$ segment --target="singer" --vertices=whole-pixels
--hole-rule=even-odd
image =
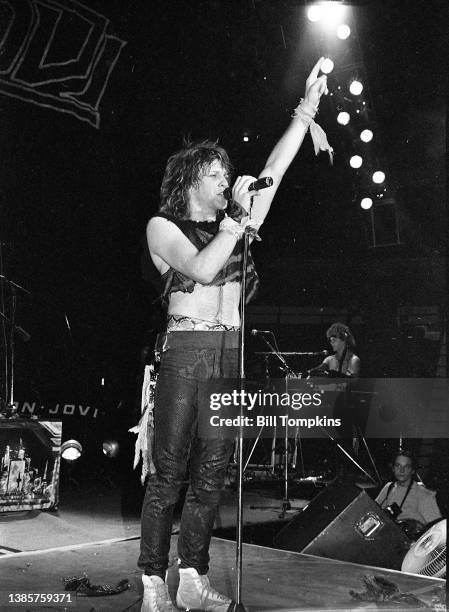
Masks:
[[[240,284],[243,237],[246,226],[258,228],[264,221],[283,176],[299,149],[310,125],[321,130],[313,121],[322,95],[327,89],[325,75],[318,76],[324,57],[313,68],[306,82],[304,98],[297,108],[287,129],[273,149],[259,177],[272,177],[273,185],[259,192],[248,191],[257,178],[245,175],[238,176],[232,188],[232,198],[242,209],[237,219],[226,214],[227,201],[224,194],[229,185],[231,165],[226,151],[216,143],[208,141],[197,144],[188,144],[168,160],[161,188],[160,211],[148,221],[147,234],[149,254],[148,262],[160,286],[162,299],[167,307],[167,328],[155,396],[154,419],[155,433],[153,455],[155,470],[149,477],[142,510],[141,552],[138,563],[143,572],[144,596],[141,612],[175,612],[165,583],[174,506],[189,467],[189,486],[183,508],[178,543],[180,581],[175,602],[179,608],[225,612],[232,601],[211,588],[207,575],[209,564],[209,545],[220,495],[232,446],[230,440],[200,440],[196,433],[198,380],[238,376],[238,344]],[[248,264],[247,301],[254,295],[258,281],[251,257]],[[326,138],[320,149],[331,151]],[[250,218],[248,214],[253,195],[255,199]]]

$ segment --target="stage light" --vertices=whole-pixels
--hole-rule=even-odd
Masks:
[[[243,135],[243,141],[245,142],[249,142],[249,137],[245,135],[244,137]]]
[[[77,459],[81,456],[82,452],[82,446],[77,440],[72,439],[63,443],[61,447],[61,454],[62,458],[68,461],[73,461]]]
[[[323,6],[321,5],[316,5],[309,8],[307,14],[309,20],[313,22],[316,22],[320,20],[323,15]]]
[[[349,26],[345,24],[342,24],[338,26],[337,31],[337,37],[342,40],[346,40],[350,35],[351,31]]]
[[[385,179],[385,175],[384,172],[380,171],[377,171],[373,173],[372,178],[373,182],[379,184],[383,183]]]
[[[365,210],[369,210],[372,206],[373,202],[371,198],[367,197],[366,197],[362,199],[360,203],[361,208]]]
[[[370,142],[373,138],[373,132],[367,128],[360,133],[360,139],[364,142]]]
[[[363,162],[363,161],[362,157],[358,155],[355,155],[350,158],[350,165],[351,167],[356,169],[361,167]]]
[[[308,19],[313,22],[324,21],[327,28],[331,27],[343,19],[346,9],[343,5],[335,1],[327,1],[312,6],[308,9],[307,14]]]
[[[344,16],[346,11],[345,6],[338,2],[334,1],[327,1],[322,4],[323,11],[322,18],[328,28],[335,26],[339,22],[341,22]]]
[[[103,442],[102,446],[103,452],[107,457],[112,458],[116,457],[118,455],[119,451],[119,443],[115,440],[107,440]]]
[[[324,74],[328,74],[332,71],[334,67],[334,63],[331,59],[327,58],[323,61],[323,62],[321,66],[321,70]]]
[[[346,125],[348,124],[350,120],[350,116],[348,112],[343,111],[339,113],[337,117],[337,122],[342,125]]]
[[[357,96],[361,94],[363,90],[363,86],[361,82],[356,80],[353,80],[349,86],[349,90],[351,94]]]

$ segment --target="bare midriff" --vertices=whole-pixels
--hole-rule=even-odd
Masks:
[[[213,325],[221,325],[238,327],[240,324],[239,303],[240,297],[240,283],[236,282],[230,282],[220,286],[202,285],[196,282],[193,292],[189,293],[179,292],[171,293],[169,301],[168,314],[177,317],[188,317],[195,321],[203,322]]]

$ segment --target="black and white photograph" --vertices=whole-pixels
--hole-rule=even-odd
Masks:
[[[447,120],[449,32],[448,3],[437,0],[0,0],[0,412],[0,609],[133,612],[289,612],[446,610],[446,547],[449,461]]]

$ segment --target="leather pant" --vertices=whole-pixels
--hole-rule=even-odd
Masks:
[[[163,353],[156,388],[154,412],[155,430],[153,456],[156,472],[149,477],[141,515],[142,523],[141,548],[138,564],[147,575],[158,575],[164,580],[168,562],[174,507],[178,499],[182,485],[189,470],[189,484],[182,512],[178,549],[181,568],[193,567],[202,575],[208,572],[209,555],[208,551],[220,495],[223,485],[227,466],[233,447],[233,441],[218,436],[210,439],[199,439],[197,429],[199,411],[209,409],[200,398],[201,382],[212,378],[236,378],[238,373],[238,332],[220,331],[177,331],[167,334],[166,347]]]

